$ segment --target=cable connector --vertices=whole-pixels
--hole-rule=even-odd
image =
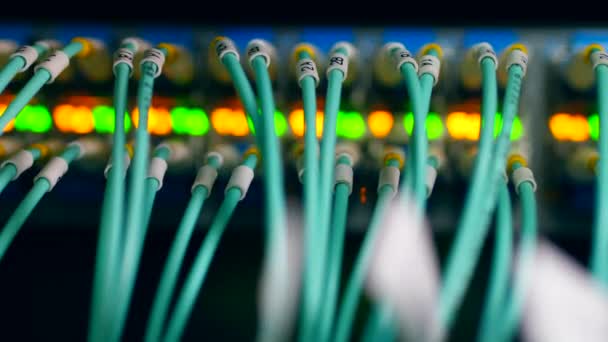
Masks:
[[[353,186],[353,169],[351,165],[344,164],[339,162],[335,167],[335,171],[334,188],[339,184],[346,184],[349,189],[349,196],[352,192]]]
[[[299,59],[296,65],[296,76],[300,87],[302,86],[301,83],[304,78],[309,76],[313,78],[315,82],[315,87],[318,87],[320,80],[317,70],[317,66],[313,60],[309,58]]]
[[[237,188],[241,191],[241,195],[239,200],[242,200],[246,195],[249,188],[254,177],[254,173],[252,169],[244,165],[238,165],[233,171],[227,185],[225,189],[225,194],[229,190],[233,188]]]
[[[493,60],[496,69],[498,65],[498,59],[496,54],[493,48],[490,44],[486,42],[475,44],[471,49],[475,58],[480,65],[485,58],[489,58]]]
[[[389,160],[393,159],[397,160],[399,164],[399,169],[402,169],[405,163],[405,154],[403,150],[403,149],[393,146],[388,146],[384,148],[384,157],[382,161],[385,165]]]
[[[418,72],[418,64],[415,59],[411,53],[403,44],[396,42],[389,42],[382,47],[383,51],[388,54],[392,59],[397,71],[400,71],[402,65],[406,63],[411,64],[416,72]]]
[[[70,64],[70,60],[67,54],[60,50],[56,50],[47,57],[34,68],[34,73],[40,69],[45,69],[50,75],[49,81],[48,79],[47,84],[53,83],[60,73],[64,71]]]
[[[218,175],[217,169],[209,165],[203,165],[199,170],[196,177],[191,189],[192,192],[197,186],[204,186],[207,190],[207,199],[210,195],[213,187]]]
[[[20,57],[24,60],[24,66],[18,72],[23,72],[27,70],[31,65],[35,63],[39,56],[37,49],[32,46],[26,45],[19,48],[12,54],[11,54],[9,58]]]
[[[507,57],[505,68],[508,71],[514,65],[519,65],[522,69],[523,75],[522,73],[522,78],[525,77],[527,71],[528,57],[527,53],[519,49],[512,49],[509,53]]]
[[[145,51],[144,56],[140,63],[140,68],[146,63],[152,63],[156,65],[156,71],[154,75],[154,79],[158,77],[162,74],[162,69],[164,65],[165,61],[165,54],[159,49],[153,48]]]
[[[178,140],[169,140],[163,142],[156,147],[156,149],[163,148],[167,148],[170,152],[170,156],[167,162],[174,163],[178,163],[183,162],[189,160],[192,154],[190,149],[187,144],[182,141]]]
[[[78,57],[87,57],[92,54],[106,49],[106,46],[103,41],[94,38],[86,37],[76,37],[72,39],[72,42],[77,42],[81,43],[83,47],[77,54]]]
[[[59,157],[52,157],[49,161],[39,173],[34,178],[34,182],[41,178],[46,179],[50,184],[49,188],[46,192],[50,192],[61,178],[68,170],[68,164],[63,158]]]
[[[262,39],[252,39],[248,44],[246,49],[248,58],[249,58],[249,62],[252,66],[253,60],[257,57],[262,56],[264,59],[267,67],[269,67],[271,63],[271,59],[276,57],[276,50],[272,44]]]
[[[157,191],[161,189],[163,185],[163,180],[167,170],[168,166],[167,162],[165,159],[158,157],[153,157],[150,162],[147,178],[153,178],[157,180],[158,184]]]
[[[67,147],[72,146],[79,146],[79,154],[77,158],[80,159],[84,157],[92,156],[101,154],[105,152],[107,146],[105,144],[102,140],[96,137],[84,137],[79,139],[68,144]]]
[[[215,158],[218,159],[218,167],[224,166],[223,165],[224,161],[224,157],[220,153],[215,151],[208,152],[205,159],[207,163],[209,162],[211,158]]]
[[[350,165],[354,166],[358,164],[361,155],[359,146],[357,144],[350,142],[341,142],[336,145],[335,154],[336,152],[336,160],[338,160],[342,157],[348,158]],[[317,152],[317,156],[318,154],[320,152]]]
[[[594,70],[600,65],[608,65],[608,53],[602,50],[598,51],[596,51],[590,54],[590,60],[592,64]]]
[[[126,64],[129,68],[130,72],[129,73],[129,77],[133,76],[134,68],[133,62],[135,54],[131,49],[125,48],[119,48],[114,54],[113,67],[112,65],[113,72],[116,76],[116,67],[120,64]]]
[[[392,191],[393,198],[397,192],[397,190],[399,185],[400,171],[398,167],[384,165],[380,171],[377,191],[379,192],[381,188],[387,185],[391,187]]]
[[[24,171],[32,167],[34,162],[34,157],[32,153],[28,150],[22,150],[7,160],[0,164],[0,168],[4,168],[8,164],[12,164],[16,169],[16,173],[12,179],[12,180],[16,180]]]
[[[440,59],[432,55],[425,55],[420,58],[419,65],[418,75],[420,76],[424,74],[430,74],[433,78],[434,82],[433,85],[435,86],[438,82],[441,64]]]
[[[233,41],[229,38],[219,36],[221,37],[216,37],[212,43],[218,58],[220,61],[226,54],[230,53],[234,54],[238,61],[240,60],[240,56],[236,47]]]
[[[516,169],[512,172],[511,177],[513,184],[518,195],[519,193],[519,187],[522,183],[526,182],[530,183],[534,192],[536,192],[537,184],[534,178],[533,172],[528,168],[523,166]]]

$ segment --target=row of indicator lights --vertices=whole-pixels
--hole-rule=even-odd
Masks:
[[[59,131],[65,133],[85,134],[94,132],[101,133],[112,133],[114,129],[114,109],[106,105],[98,105],[93,107],[81,105],[62,104],[54,107],[52,115],[44,105],[27,105],[19,116],[6,127],[4,131],[12,131],[43,133],[52,130],[53,121]],[[178,106],[170,110],[163,107],[151,107],[149,112],[148,129],[154,135],[178,134],[200,136],[206,135],[211,126],[219,135],[242,137],[254,132],[253,126],[242,110],[235,110],[228,108],[218,108],[212,111],[210,121],[203,109]],[[338,116],[337,125],[337,136],[348,139],[359,139],[365,136],[367,129],[375,138],[385,138],[393,129],[395,116],[387,111],[374,111],[367,116],[367,125],[362,115],[355,111],[341,111]],[[453,112],[448,115],[444,125],[442,118],[436,113],[430,112],[426,120],[426,127],[428,138],[434,140],[441,138],[446,130],[452,138],[462,140],[477,140],[479,136],[480,119],[478,113]],[[275,126],[277,136],[284,136],[290,127],[296,137],[302,137],[305,129],[303,109],[296,109],[290,113],[287,120],[281,111],[275,111]],[[414,119],[412,112],[403,115],[403,126],[408,135],[412,134]],[[517,140],[524,134],[520,120],[516,118],[513,126],[511,140]],[[323,126],[323,113],[318,111],[316,120],[317,136],[321,137]],[[499,133],[502,122],[500,114],[496,115],[495,134]],[[125,116],[125,127],[128,132],[131,127],[131,120]],[[138,116],[138,110],[134,109],[132,116],[136,124]],[[564,126],[562,114],[557,120],[557,126]],[[7,105],[0,105],[1,114]],[[555,124],[552,120],[551,128],[553,133]],[[589,134],[594,135],[593,130],[590,125]],[[565,123],[566,129],[571,129],[571,125]],[[576,121],[576,117],[568,122]],[[574,141],[581,137],[573,137]]]
[[[551,133],[555,139],[559,141],[582,142],[588,141],[590,139],[594,141],[598,140],[599,136],[599,117],[597,113],[586,116],[581,114],[561,113],[556,113],[549,118],[549,126]]]

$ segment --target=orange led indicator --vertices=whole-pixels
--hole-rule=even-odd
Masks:
[[[450,136],[455,139],[462,139],[474,141],[478,140],[481,124],[479,113],[453,112],[447,116],[446,125]]]
[[[73,106],[69,104],[62,104],[55,107],[52,115],[56,126],[60,132],[67,133],[87,134],[93,131],[94,125],[93,116],[91,108],[84,106]]]
[[[374,111],[369,114],[368,119],[368,125],[370,130],[374,137],[379,138],[384,138],[389,134],[392,129],[394,123],[394,119],[391,113],[387,111]]]
[[[148,113],[148,130],[150,134],[157,135],[166,135],[170,134],[172,130],[170,113],[168,109],[164,107],[150,107]],[[135,108],[132,113],[132,117],[135,127],[138,127],[139,119],[139,112],[137,108]]]
[[[212,111],[211,116],[211,124],[216,132],[221,135],[227,135],[241,137],[249,135],[249,128],[246,116],[243,110],[239,109],[234,110],[229,108],[221,107]]]
[[[590,135],[589,126],[587,119],[585,116],[578,114],[571,115],[567,113],[556,113],[549,119],[549,127],[554,138],[560,141],[567,141],[582,142],[588,140]]]
[[[291,112],[289,116],[289,123],[291,127],[293,134],[297,137],[302,137],[304,134],[305,128],[304,113],[303,109],[296,109]],[[317,110],[316,117],[316,136],[321,138],[323,131],[323,112]]]

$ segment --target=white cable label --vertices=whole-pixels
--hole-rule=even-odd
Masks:
[[[128,65],[130,69],[130,73],[129,76],[133,75],[134,65],[133,67],[134,54],[130,49],[126,48],[120,48],[115,52],[114,56],[113,69],[114,74],[116,74],[116,66],[121,63],[124,63]]]
[[[198,186],[204,186],[207,190],[207,199],[210,195],[213,187],[218,175],[217,169],[209,165],[204,165],[206,166],[201,167],[198,172],[194,182],[191,188],[191,192]]]
[[[320,80],[317,69],[316,65],[312,59],[306,58],[298,61],[296,68],[296,72],[298,83],[301,88],[301,82],[304,78],[308,76],[312,77],[315,81],[315,86],[318,87]]]
[[[248,190],[254,177],[254,173],[252,169],[244,165],[240,165],[234,169],[226,187],[225,193],[232,188],[237,188],[241,190],[241,196],[239,200],[241,200],[245,197]]]
[[[151,62],[157,66],[156,72],[154,76],[156,78],[161,75],[165,60],[165,55],[161,50],[154,48],[145,51],[144,56],[140,63],[140,67],[144,65],[144,63]]]
[[[496,54],[492,47],[489,43],[479,43],[473,47],[475,54],[477,60],[480,65],[482,61],[482,60],[486,58],[491,58],[494,62],[495,67],[499,66],[498,65],[498,59]]]
[[[163,180],[168,167],[167,163],[164,159],[157,157],[153,157],[150,162],[148,173],[148,178],[153,178],[157,180],[159,184],[158,185],[157,191],[161,189],[163,185]]]
[[[334,53],[331,57],[329,62],[329,66],[327,69],[327,75],[329,75],[331,71],[335,69],[339,70],[343,73],[343,77],[344,81],[347,77],[348,65],[348,56],[342,53]]]
[[[432,55],[426,55],[421,57],[419,64],[418,76],[425,74],[429,74],[433,76],[434,80],[434,85],[436,85],[438,81],[439,77],[441,61],[438,58]]]
[[[519,187],[522,183],[526,182],[530,183],[534,192],[536,192],[537,186],[533,173],[529,168],[525,167],[521,167],[515,170],[514,170],[511,176],[516,191],[519,195]]]
[[[513,49],[509,54],[507,58],[506,65],[507,72],[512,65],[518,65],[522,68],[523,74],[523,76],[525,76],[527,69],[528,59],[528,55],[524,52],[518,49]],[[608,55],[605,57],[608,58]]]
[[[24,59],[25,63],[24,65],[20,70],[20,72],[26,71],[38,58],[39,57],[39,53],[38,52],[34,47],[25,45],[21,47],[14,52],[10,57],[11,58],[18,56]]]
[[[237,60],[241,60],[238,52],[233,41],[231,39],[227,38],[222,38],[218,40],[217,41],[215,45],[215,50],[217,55],[220,60],[228,53],[232,53],[236,56]]]
[[[224,162],[224,158],[222,154],[216,151],[212,151],[206,154],[206,161],[209,162],[209,160],[213,157],[217,158],[218,160],[218,167],[220,167],[222,166]]]
[[[407,63],[411,64],[414,68],[417,73],[418,69],[418,65],[416,61],[410,51],[405,48],[399,48],[398,50],[393,53],[393,59],[397,69],[399,71],[402,65],[406,63]]]
[[[250,41],[247,47],[247,55],[251,64],[256,57],[261,56],[265,59],[266,65],[268,68],[271,60],[271,56],[275,55],[274,50],[271,44],[261,39],[255,39]]]
[[[350,165],[342,164],[337,164],[335,167],[335,185],[342,184],[346,184],[349,189],[349,194],[353,193],[352,192],[353,184],[353,170]]]
[[[34,183],[40,178],[45,178],[51,184],[47,192],[50,192],[61,178],[68,170],[68,165],[66,161],[62,158],[58,157],[52,157],[46,165],[34,179]]]
[[[69,66],[70,61],[68,56],[64,52],[60,50],[56,50],[47,57],[34,68],[34,72],[41,68],[45,69],[49,72],[51,76],[47,83],[48,84],[53,83],[57,76],[64,70]]]
[[[12,180],[16,180],[24,171],[28,169],[33,165],[34,159],[33,155],[30,151],[26,150],[22,150],[9,159],[0,164],[0,168],[4,168],[8,164],[14,165],[16,169],[16,173],[12,179]]]
[[[396,194],[399,184],[400,172],[399,168],[392,166],[386,166],[381,169],[379,176],[379,180],[377,190],[378,192],[383,186],[388,185],[392,187],[393,193],[393,197],[395,193]]]
[[[608,65],[608,54],[604,51],[597,51],[593,53],[592,53],[590,57],[594,70],[598,65]]]

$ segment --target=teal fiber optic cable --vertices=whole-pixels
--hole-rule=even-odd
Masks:
[[[26,65],[27,61],[23,56],[15,55],[10,58],[5,66],[0,71],[0,93],[1,95],[8,85],[18,73],[23,71],[23,69]],[[31,47],[40,55],[44,54],[48,49],[50,45],[43,43],[36,43]]]
[[[180,341],[192,310],[205,279],[210,265],[223,233],[242,195],[241,189],[237,187],[230,187],[226,192],[224,199],[210,228],[195,258],[191,268],[184,282],[183,287],[176,300],[175,307],[167,324],[167,330],[163,341],[168,342],[175,342]],[[257,162],[257,154],[249,154],[244,161],[243,165],[253,170],[256,166]]]
[[[327,260],[331,204],[331,197],[334,178],[335,148],[337,139],[336,134],[337,117],[340,109],[342,86],[346,76],[342,70],[334,69],[328,72],[328,82],[323,124],[323,136],[320,148],[319,191],[318,234],[317,265],[314,266],[316,270],[326,270],[326,264]],[[325,278],[326,274],[322,271],[318,274],[315,285],[322,289],[326,283]],[[347,48],[341,47],[334,51],[348,56]],[[323,303],[319,301],[315,304],[316,312],[320,312]],[[320,322],[316,322],[314,326],[317,328]]]
[[[320,270],[314,268],[317,263],[316,242],[318,227],[318,180],[319,167],[318,160],[318,141],[316,135],[316,114],[317,108],[315,79],[311,74],[303,77],[300,83],[302,91],[305,126],[304,139],[304,175],[303,173],[305,224],[305,256],[302,309],[302,316],[300,322],[300,340],[306,340],[312,334],[313,322],[315,318],[314,306],[321,298],[320,288],[314,285]],[[298,55],[299,60],[310,58],[309,52],[303,51]]]
[[[243,105],[248,116],[252,120],[255,131],[259,133],[255,135],[256,143],[262,151],[261,138],[262,132],[260,116],[258,112],[258,107],[253,89],[247,78],[246,74],[236,55],[232,53],[227,53],[222,57],[221,61],[226,68],[233,82],[236,91]]]
[[[522,223],[519,241],[519,250],[516,269],[519,276],[515,278],[515,282],[511,292],[510,298],[504,303],[503,307],[505,307],[504,318],[499,326],[501,334],[495,341],[511,341],[516,331],[520,321],[524,294],[529,284],[530,273],[534,271],[532,265],[537,243],[538,222],[537,215],[537,208],[534,187],[530,181],[522,181],[518,187],[518,191],[520,199]],[[513,170],[515,170],[522,166],[518,163],[514,163]]]
[[[115,129],[114,130],[111,157],[112,166],[108,172],[103,202],[97,250],[88,338],[90,342],[97,341],[105,341],[104,333],[108,331],[100,325],[111,323],[111,311],[113,307],[111,296],[112,288],[115,283],[113,277],[119,266],[119,254],[121,243],[121,227],[123,223],[124,189],[125,150],[124,146],[126,141],[124,121],[127,104],[128,84],[132,66],[123,61],[114,66],[115,79],[114,90]],[[120,46],[136,53],[136,48],[130,42]]]
[[[608,93],[608,65],[598,64],[595,69],[597,88],[597,95],[599,118],[600,132],[598,142],[598,148],[599,156],[597,176],[596,201],[591,256],[591,271],[598,281],[604,286],[608,286]],[[593,54],[599,53],[599,51],[594,51]]]
[[[42,176],[36,179],[32,188],[10,217],[0,233],[0,261],[1,261],[14,238],[38,203],[42,198],[51,188],[51,183],[46,177]],[[69,146],[59,157],[68,165],[81,154],[80,146],[76,144]]]
[[[144,62],[142,66],[142,74],[139,84],[137,99],[139,114],[139,121],[135,135],[135,148],[130,176],[126,232],[123,248],[122,264],[120,269],[118,299],[116,303],[116,324],[112,332],[111,342],[120,341],[129,308],[147,228],[144,224],[144,199],[146,194],[145,183],[149,150],[148,114],[152,99],[154,82],[158,67],[154,62]],[[168,51],[159,48],[166,55]]]
[[[343,183],[338,183],[335,188],[335,192],[334,207],[332,211],[333,218],[330,235],[330,245],[327,269],[327,281],[321,314],[320,327],[320,336],[319,341],[329,341],[332,326],[334,321],[338,295],[339,291],[340,277],[342,266],[342,260],[348,210],[348,201],[350,193],[350,185]],[[341,157],[336,163],[351,166],[349,159],[345,157]]]
[[[174,291],[178,278],[180,269],[190,240],[204,203],[209,194],[210,189],[203,185],[196,185],[192,191],[192,195],[179,226],[173,243],[170,250],[162,273],[149,318],[145,338],[145,342],[156,342],[160,340],[164,324],[166,320],[172,295]],[[220,160],[215,156],[211,156],[208,160],[208,165],[212,167],[216,170],[220,168]]]
[[[370,260],[373,246],[375,241],[386,210],[393,196],[395,189],[389,185],[383,185],[379,190],[376,206],[372,215],[369,226],[349,277],[338,314],[333,341],[340,342],[344,342],[349,341],[361,291]],[[387,162],[389,166],[399,166],[399,161],[392,159]]]
[[[488,173],[492,158],[494,120],[497,104],[497,87],[495,65],[494,60],[488,57],[481,60],[482,76],[482,123],[478,153],[476,158],[470,186],[465,201],[464,212],[460,219],[456,232],[455,240],[449,252],[443,279],[443,284],[440,295],[440,319],[447,331],[453,322],[455,313],[462,300],[470,279],[478,254],[478,250],[471,247],[472,243],[481,245],[484,235],[479,227],[477,218],[484,202],[488,200],[485,190],[488,179]]]
[[[490,342],[497,341],[497,333],[502,323],[503,304],[507,293],[509,281],[510,266],[512,255],[512,231],[513,233],[511,202],[509,191],[505,183],[500,188],[499,197],[498,201],[496,231],[493,256],[488,288],[486,292],[479,330],[478,341],[483,342]]]
[[[0,194],[4,190],[7,185],[12,181],[17,174],[18,170],[14,162],[11,162],[11,159],[9,159],[0,170]],[[41,156],[40,148],[32,147],[25,150],[26,153],[30,153],[34,162]]]
[[[2,135],[5,128],[11,120],[15,118],[28,103],[38,92],[52,77],[51,72],[43,67],[39,67],[32,77],[19,92],[0,117],[0,135]],[[64,47],[63,51],[69,59],[79,52],[83,47],[82,43],[78,42],[73,42]]]

